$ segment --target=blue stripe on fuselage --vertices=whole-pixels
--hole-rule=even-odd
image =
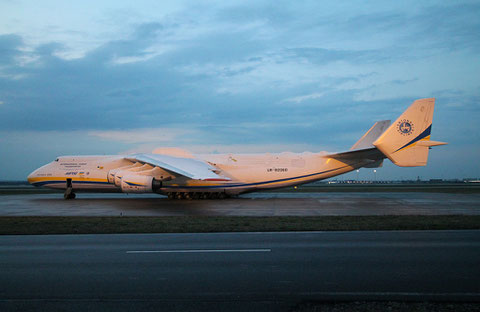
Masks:
[[[316,173],[300,176],[289,178],[280,179],[260,182],[251,183],[237,184],[214,185],[210,186],[171,186],[165,185],[161,187],[164,188],[205,188],[203,189],[210,188],[226,188],[250,186],[260,185],[273,183],[280,182],[286,182],[286,181],[309,177],[326,173],[341,169],[348,167],[355,166],[353,165],[345,165],[345,166]]]
[[[49,184],[66,184],[66,180],[49,180],[51,181],[46,181],[36,182],[32,183],[32,185],[37,186],[41,186]],[[73,184],[101,184],[103,185],[110,184],[109,182],[91,181],[72,181]]]
[[[356,164],[348,165],[320,172],[299,176],[288,178],[279,179],[260,182],[249,183],[229,184],[217,185],[195,186],[173,186],[165,185],[161,188],[201,188],[205,189],[210,188],[225,188],[240,187],[261,185],[279,182],[287,182],[287,181],[310,177],[327,173],[346,168],[355,166]],[[64,180],[53,180],[49,181],[45,181],[32,183],[32,185],[37,186],[41,186],[49,184],[63,184],[67,182]],[[94,184],[107,185],[112,183],[107,182],[87,181],[72,181],[73,184]]]

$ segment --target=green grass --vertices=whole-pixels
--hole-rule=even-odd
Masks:
[[[280,217],[240,217],[220,216],[216,217],[196,216],[139,217],[0,217],[0,234],[96,234],[119,233],[189,233],[212,232],[240,232],[251,231],[255,232],[280,231],[345,231],[368,230],[436,230],[459,229],[480,229],[480,216],[452,215],[454,216],[331,216],[309,217],[284,216]]]
[[[362,302],[321,302],[303,303],[291,310],[295,312],[344,312],[342,311],[355,312],[382,311],[409,312],[470,312],[479,311],[480,307],[480,303],[476,302],[415,302],[381,301],[364,301]]]

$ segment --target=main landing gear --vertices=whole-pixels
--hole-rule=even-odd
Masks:
[[[195,199],[224,199],[229,197],[226,193],[222,192],[168,192],[167,195],[169,199],[188,199],[186,200]]]
[[[66,184],[67,187],[64,194],[64,199],[67,200],[71,199],[75,199],[76,195],[73,191],[72,183],[72,179],[68,178],[70,179],[67,179]]]

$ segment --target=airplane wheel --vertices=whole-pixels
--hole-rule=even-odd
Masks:
[[[74,193],[70,193],[72,194],[64,194],[64,199],[67,200],[74,199],[76,198],[76,194]]]
[[[226,194],[222,192],[223,193],[219,193],[219,199],[224,199],[228,196]]]
[[[70,187],[68,188],[67,188],[64,194],[64,199],[67,200],[71,199],[75,199],[76,195],[73,191],[74,190]]]
[[[169,200],[170,199],[174,199],[175,198],[175,194],[171,192],[170,192],[167,194]]]
[[[196,200],[199,199],[200,199],[200,194],[198,193],[193,193],[192,196],[192,198]]]

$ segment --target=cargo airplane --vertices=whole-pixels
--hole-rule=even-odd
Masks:
[[[293,153],[287,152],[275,154],[224,154],[196,155],[184,150],[172,148],[158,149],[149,154],[139,154],[107,156],[62,156],[34,171],[28,177],[28,181],[33,185],[65,190],[64,199],[74,199],[76,191],[87,191],[141,193],[151,192],[166,195],[171,199],[185,199],[222,198],[243,193],[298,185],[329,178],[364,167],[371,168],[381,167],[386,157],[398,166],[407,167],[426,166],[429,150],[433,146],[447,144],[430,140],[435,98],[415,100],[393,124],[388,120],[376,122],[348,151],[338,153],[316,152]]]

